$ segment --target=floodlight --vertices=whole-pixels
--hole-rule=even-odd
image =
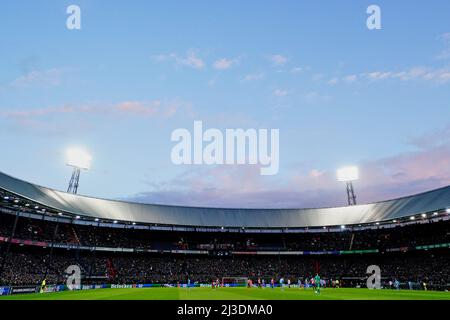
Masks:
[[[77,168],[85,170],[88,170],[90,167],[92,158],[91,155],[82,149],[78,148],[71,148],[67,150],[67,165]]]
[[[76,194],[78,190],[80,176],[81,170],[86,170],[90,169],[92,159],[91,155],[82,149],[78,148],[71,148],[67,150],[67,165],[73,167],[72,177],[71,178],[67,192],[70,193]]]
[[[352,182],[359,179],[359,169],[355,166],[348,166],[350,167],[345,167],[338,170],[337,171],[337,177],[338,181],[342,182],[346,182],[347,190],[347,196],[348,204],[349,206],[354,205],[356,205],[356,197],[353,186]]]
[[[350,167],[345,167],[340,169],[337,171],[337,175],[338,181],[342,182],[346,182],[358,180],[359,178],[359,170],[357,167],[353,166],[348,166]]]
[[[450,208],[448,208],[447,210],[446,208],[446,213],[449,214],[450,214]]]

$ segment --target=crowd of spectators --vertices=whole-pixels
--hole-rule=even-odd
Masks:
[[[450,243],[450,220],[437,222],[428,222],[388,228],[380,228],[356,231],[352,230],[345,230],[337,232],[317,232],[274,234],[211,233],[195,232],[182,232],[184,233],[145,230],[130,228],[120,228],[100,227],[63,223],[59,223],[55,234],[56,223],[36,219],[20,218],[15,231],[14,239],[41,241],[50,242],[55,238],[55,243],[97,247],[129,248],[140,249],[167,250],[187,249],[196,250],[274,251],[333,251],[378,249],[382,251],[386,249]],[[11,234],[14,216],[0,215],[0,236],[7,237]]]
[[[45,242],[47,245],[34,246],[11,244],[0,240],[0,284],[22,285],[37,284],[47,275],[48,283],[64,283],[66,267],[73,264],[80,265],[85,283],[172,283],[188,281],[207,282],[225,277],[243,277],[277,279],[281,277],[294,279],[311,277],[318,270],[324,279],[340,278],[352,287],[366,278],[366,267],[373,264],[381,266],[384,281],[394,280],[419,282],[427,281],[432,286],[442,288],[449,284],[449,260],[448,248],[439,250],[388,253],[390,248],[413,248],[420,245],[450,244],[450,221],[428,222],[390,228],[379,228],[364,230],[342,230],[338,232],[315,232],[272,234],[180,232],[153,231],[130,228],[125,229],[52,222],[20,217],[14,231],[13,239]],[[348,255],[316,255],[306,256],[270,255],[254,256],[241,254],[256,251],[324,251],[361,250],[378,249],[378,254]],[[197,255],[141,253],[117,253],[92,249],[100,247],[144,249],[161,250],[203,250],[210,254]],[[0,237],[7,238],[13,232],[14,216],[0,213]],[[70,244],[72,249],[49,248],[53,239],[55,244]],[[228,252],[225,256],[215,255],[218,251]],[[80,250],[80,246],[91,247],[92,250]]]
[[[378,265],[381,270],[382,279],[385,285],[390,281],[398,280],[402,283],[412,282],[419,283],[427,282],[429,288],[446,289],[450,283],[450,272],[449,268],[450,256],[447,251],[416,251],[407,253],[331,256],[293,256],[236,256],[224,257],[180,255],[176,254],[98,253],[83,253],[56,249],[50,259],[49,252],[42,249],[31,251],[24,248],[9,254],[0,278],[0,285],[38,285],[47,273],[47,284],[65,283],[67,267],[74,264],[81,267],[84,284],[115,283],[119,284],[160,283],[186,283],[188,279],[192,282],[209,283],[213,280],[225,277],[247,277],[255,280],[259,278],[269,281],[272,277],[277,281],[282,277],[295,282],[299,279],[312,278],[317,271],[325,280],[339,279],[343,285],[354,286],[365,282],[368,276],[366,272],[369,265]]]

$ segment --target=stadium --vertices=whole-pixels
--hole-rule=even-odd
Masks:
[[[450,278],[449,267],[450,186],[406,197],[369,204],[340,207],[308,209],[235,209],[188,207],[134,203],[94,198],[53,190],[0,173],[0,299],[200,299],[284,299],[449,299]],[[380,290],[367,290],[368,279],[371,275],[366,268],[374,265],[380,267]],[[80,267],[81,283],[68,291],[68,266]],[[321,278],[322,293],[318,294],[312,289],[314,278],[318,273]]]

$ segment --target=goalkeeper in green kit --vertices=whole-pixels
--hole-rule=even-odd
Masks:
[[[315,290],[316,288],[315,292],[316,294],[320,294],[320,288],[321,282],[320,284],[321,279],[319,275],[317,273],[315,277],[314,276]]]

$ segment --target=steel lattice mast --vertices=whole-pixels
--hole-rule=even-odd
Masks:
[[[347,184],[347,191],[348,205],[350,206],[355,205],[357,204],[356,200],[356,196],[354,191],[353,184],[351,181],[349,181],[345,184]]]
[[[79,183],[80,175],[81,171],[80,168],[74,167],[67,191],[69,193],[77,194]]]

